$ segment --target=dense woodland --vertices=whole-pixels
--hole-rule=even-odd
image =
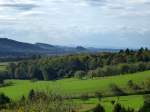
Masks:
[[[90,78],[95,77],[101,77],[114,75],[118,75],[128,73],[132,73],[140,71],[149,70],[150,68],[150,51],[146,48],[142,48],[136,51],[135,51],[127,49],[116,53],[106,53],[108,52],[93,54],[81,54],[62,56],[56,56],[34,59],[33,59],[22,61],[15,63],[10,63],[8,67],[8,74],[4,76],[6,76],[10,78],[21,79],[29,79],[48,80],[53,80],[62,78],[67,77],[65,78],[71,77],[75,77],[79,78],[88,77]]]

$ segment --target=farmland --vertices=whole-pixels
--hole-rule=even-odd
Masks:
[[[26,96],[28,96],[27,95],[31,89],[43,91],[53,91],[64,95],[77,96],[82,94],[85,93],[93,94],[94,93],[97,91],[104,92],[102,93],[106,94],[111,92],[109,86],[109,85],[113,83],[117,85],[122,88],[127,88],[127,83],[129,80],[133,80],[136,84],[140,84],[147,79],[150,78],[150,71],[144,71],[146,72],[142,72],[131,74],[129,74],[117,76],[108,77],[91,79],[83,80],[75,79],[73,78],[69,79],[65,79],[53,81],[39,81],[19,80],[6,80],[5,83],[11,82],[13,84],[11,85],[6,87],[2,87],[0,88],[0,92],[5,94],[15,101],[20,99],[23,95]],[[137,109],[142,106],[143,102],[143,95],[132,95],[128,96],[124,96],[120,97],[119,102],[120,103],[126,107],[131,107],[135,109]],[[87,111],[89,108],[89,110],[99,103],[98,99],[96,98],[90,98],[89,100],[85,101],[79,100],[81,99],[76,99],[74,100],[77,104],[81,106],[81,110],[79,111]],[[105,106],[106,112],[111,112],[113,107],[111,103],[112,100],[116,101],[117,97],[107,97],[102,99],[101,104]]]
[[[93,93],[97,91],[101,91],[107,94],[107,92],[110,92],[109,87],[109,85],[113,83],[117,85],[122,88],[126,88],[127,84],[127,83],[129,80],[133,80],[135,83],[140,84],[147,79],[150,78],[150,71],[147,71],[143,72],[139,72],[139,73],[116,76],[109,77],[90,79],[85,80],[73,79],[74,78],[69,79],[65,79],[53,81],[37,81],[21,80],[6,80],[6,82],[11,82],[12,84],[11,86],[0,88],[0,92],[2,92],[6,94],[8,96],[15,100],[15,99],[19,99],[22,95],[25,95],[26,96],[31,89],[40,90],[48,90],[53,91],[66,95],[76,95],[84,93]]]

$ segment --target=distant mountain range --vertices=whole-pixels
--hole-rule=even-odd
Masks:
[[[0,57],[4,57],[5,56],[9,57],[18,56],[30,56],[34,54],[49,55],[55,55],[70,54],[86,52],[99,52],[104,51],[115,52],[119,50],[116,49],[104,49],[90,48],[86,48],[81,46],[73,47],[59,46],[53,45],[42,43],[38,43],[34,44],[28,43],[20,42],[6,38],[0,38]]]

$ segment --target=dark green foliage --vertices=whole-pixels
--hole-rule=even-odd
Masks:
[[[35,93],[33,89],[31,90],[30,91],[28,97],[28,99],[33,100],[35,96]]]
[[[118,96],[125,95],[124,91],[119,88],[116,84],[112,84],[111,83],[110,88],[114,95]]]
[[[121,108],[123,107],[119,104],[115,104],[113,111],[114,112],[125,112],[121,110],[125,110]]]
[[[81,100],[85,101],[89,99],[89,98],[88,94],[84,93],[86,94],[82,94],[80,97]]]
[[[144,83],[145,89],[148,91],[150,91],[150,79],[147,79]]]
[[[144,98],[145,99],[144,104],[140,110],[138,111],[141,112],[150,112],[150,95],[145,95]]]
[[[133,51],[128,49],[124,51],[120,51],[119,53],[107,53],[87,54],[78,54],[74,55],[58,56],[45,58],[35,59],[27,61],[22,61],[16,64],[10,64],[8,67],[8,72],[11,76],[8,78],[27,79],[50,80],[60,79],[61,78],[68,77],[72,77],[76,74],[79,74],[79,70],[81,75],[81,71],[82,71],[88,74],[84,75],[91,78],[96,77],[110,76],[130,73],[134,73],[139,71],[150,70],[150,51],[146,49],[141,49],[138,51]]]
[[[0,85],[4,83],[4,80],[2,79],[0,79]]]
[[[7,102],[7,106],[5,102],[2,102],[2,106],[0,103],[0,112],[2,108],[3,109],[2,112],[8,112],[9,109],[9,112],[76,112],[75,109],[75,108],[74,104],[72,100],[68,99],[69,101],[70,102],[66,102],[66,100],[61,97],[61,96],[54,93],[48,92],[40,92],[34,91],[34,97],[31,101],[30,97],[29,97],[25,99],[24,95],[19,101],[13,102]],[[32,92],[27,96],[31,96],[31,93],[33,93],[33,90]]]
[[[93,109],[93,111],[91,112],[105,112],[105,110],[103,106],[99,104]]]
[[[77,71],[76,73],[75,71],[74,77],[80,79],[82,79],[85,75],[86,73],[83,71]]]
[[[112,99],[111,104],[114,105],[115,103],[114,99],[113,101]]]
[[[12,78],[16,77],[14,76],[16,67],[16,64],[14,63],[10,63],[8,66],[8,73],[11,78]]]
[[[103,96],[100,92],[95,92],[95,96],[97,97],[100,102]]]
[[[0,95],[0,105],[4,105],[10,102],[10,99],[2,93]]]
[[[139,90],[142,88],[140,87],[131,80],[129,80],[127,84],[130,89],[135,90],[133,91]]]
[[[134,109],[130,108],[127,109],[122,106],[120,105],[122,104],[115,104],[113,110],[113,112],[134,112]],[[144,111],[143,110],[143,112],[144,112]]]

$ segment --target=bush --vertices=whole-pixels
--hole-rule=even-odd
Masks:
[[[121,110],[123,110],[120,104],[116,104],[113,109],[113,112],[125,112]]]
[[[121,104],[116,104],[113,109],[113,112],[134,112],[134,109],[130,108],[126,109],[125,107],[121,106]],[[144,111],[143,110],[143,112],[144,112]]]
[[[102,98],[103,97],[101,93],[99,92],[95,92],[95,96],[97,97],[100,102]]]
[[[105,112],[105,110],[103,106],[99,104],[93,109],[93,112]]]
[[[4,80],[2,79],[0,79],[0,84],[3,84],[4,82]]]
[[[148,91],[150,91],[150,79],[147,79],[144,83],[145,89]]]
[[[136,91],[141,89],[141,87],[140,87],[131,80],[129,80],[127,84],[129,87],[131,89],[135,91]]]
[[[50,93],[46,92],[40,92],[34,91],[34,99],[30,100],[29,97],[26,99],[23,97],[17,102],[16,102],[13,104],[10,103],[6,109],[5,108],[4,112],[8,112],[6,111],[9,110],[9,112],[75,112],[75,109],[76,107],[71,99],[69,99],[69,102],[66,102],[66,99],[63,99],[61,96],[54,93],[48,92]],[[27,95],[30,96],[30,95],[31,94]],[[32,91],[31,93],[33,93]]]
[[[85,101],[89,99],[89,97],[87,93],[85,93],[81,95],[80,98],[81,100]]]
[[[0,105],[4,105],[8,103],[10,103],[10,99],[2,93],[0,95]]]
[[[144,105],[140,108],[139,112],[150,112],[150,95],[145,95],[144,98]]]
[[[112,99],[111,104],[114,105],[115,103],[114,99],[113,101]]]
[[[116,84],[112,84],[111,83],[110,88],[114,95],[119,96],[126,94],[123,92],[125,91],[122,91]]]
[[[132,80],[129,80],[127,84],[129,87],[130,88],[131,88],[135,85],[134,84]]]
[[[85,72],[83,71],[77,71],[76,73],[75,71],[74,77],[80,79],[81,79],[85,76]]]
[[[33,100],[35,96],[35,93],[33,89],[31,90],[30,91],[28,97],[28,99]]]
[[[90,70],[90,72],[89,70],[87,74],[88,76],[88,77],[92,79],[97,76],[97,75],[95,70]]]

